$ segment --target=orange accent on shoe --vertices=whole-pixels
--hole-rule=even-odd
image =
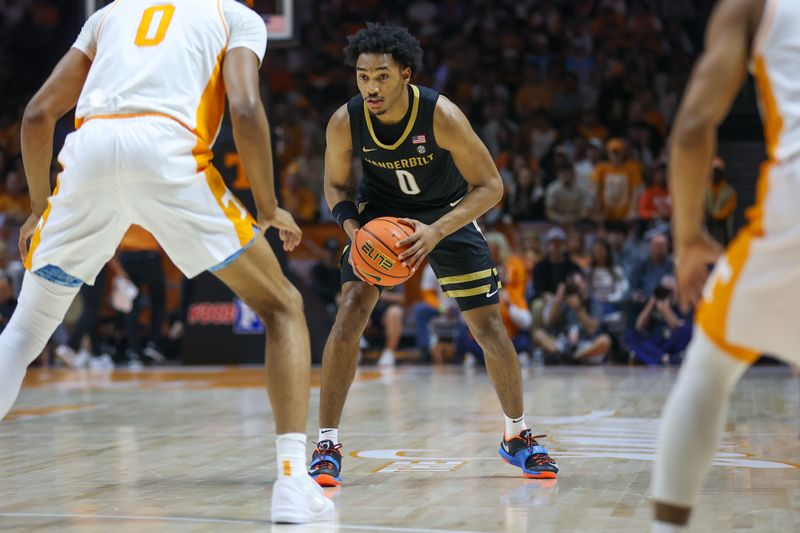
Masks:
[[[544,471],[537,474],[531,474],[523,473],[523,477],[531,479],[557,479],[557,473],[548,471]]]
[[[321,474],[314,478],[319,485],[323,487],[337,487],[341,485],[341,482],[337,481],[334,477],[326,474]]]

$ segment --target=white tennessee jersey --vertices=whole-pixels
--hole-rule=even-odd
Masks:
[[[800,0],[766,0],[761,23],[754,42],[751,69],[758,87],[760,109],[764,125],[768,154],[771,160],[784,161],[794,157],[800,152],[800,63]]]
[[[225,107],[225,89],[222,77],[222,63],[225,53],[233,48],[244,47],[253,51],[262,61],[266,49],[267,33],[264,20],[250,9],[232,0],[118,0],[93,14],[86,22],[74,46],[93,61],[78,102],[76,112],[76,128],[90,118],[111,118],[118,115],[161,115],[170,117],[192,131],[210,148],[217,136]]]

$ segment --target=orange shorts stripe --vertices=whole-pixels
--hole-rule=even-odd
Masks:
[[[697,310],[696,323],[715,344],[733,357],[748,363],[756,361],[760,355],[759,351],[729,343],[726,336],[728,318],[732,297],[737,283],[750,255],[752,243],[764,235],[764,206],[769,186],[769,174],[773,163],[767,163],[762,166],[757,186],[757,196],[756,203],[747,213],[749,221],[729,246],[725,256],[726,264],[724,273],[720,272],[715,281],[708,298],[704,298]]]
[[[218,204],[228,219],[234,226],[241,245],[244,246],[252,240],[255,235],[254,227],[257,223],[244,207],[239,202],[227,188],[221,175],[213,165],[209,165],[204,172],[208,185]]]
[[[26,269],[31,270],[32,268],[33,256],[41,241],[41,233],[44,228],[52,209],[52,205],[49,199],[48,201],[48,205],[42,216],[41,220],[34,233],[31,240],[31,244],[25,259],[24,264]],[[52,195],[53,196],[57,195],[60,185],[60,173],[56,180],[56,185]]]
[[[151,117],[166,118],[175,122],[193,134],[198,136],[198,132],[176,118],[164,113],[156,112],[144,112],[140,113],[105,114],[93,115],[87,117],[75,117],[75,126],[76,130],[81,128],[85,123],[94,120],[111,120],[126,119],[146,117]]]

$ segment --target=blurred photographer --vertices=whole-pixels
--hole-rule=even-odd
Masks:
[[[587,285],[581,274],[572,274],[565,283],[559,284],[554,297],[544,311],[544,327],[535,329],[533,337],[538,346],[544,351],[546,361],[579,362],[593,364],[601,363],[612,346],[611,338],[602,331],[600,321],[590,315],[587,304]]]
[[[685,350],[692,336],[692,317],[682,315],[678,307],[675,286],[675,278],[671,276],[664,276],[637,317],[634,328],[625,334],[625,341],[629,349],[636,358],[649,366],[664,364],[680,364]]]

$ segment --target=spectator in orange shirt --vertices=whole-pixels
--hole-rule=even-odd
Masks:
[[[665,162],[660,162],[656,167],[654,172],[652,184],[648,187],[640,197],[638,209],[639,219],[648,228],[653,222],[668,221],[672,218],[672,204],[667,183],[667,166]]]
[[[723,159],[717,158],[714,162],[712,169],[712,179],[710,187],[706,192],[705,207],[707,228],[712,237],[722,244],[727,245],[733,235],[733,227],[734,215],[737,205],[737,195],[735,190],[724,178],[725,165]]]
[[[126,352],[129,364],[133,367],[141,366],[141,354],[156,363],[165,363],[165,356],[160,352],[166,300],[165,293],[165,278],[161,261],[160,246],[153,236],[143,228],[133,224],[123,238],[118,250],[118,256],[121,264],[130,279],[139,288],[139,293],[134,301],[132,311],[125,316],[126,335],[128,344]],[[141,288],[146,286],[151,315],[150,324],[144,336],[148,341],[142,350],[142,337],[139,325],[139,316],[145,304],[145,297]]]
[[[626,142],[617,138],[612,138],[607,144],[609,161],[598,164],[595,168],[593,180],[597,186],[597,207],[600,218],[604,221],[626,221],[632,219],[633,209],[640,194],[642,185],[641,170],[640,165],[626,158]]]

